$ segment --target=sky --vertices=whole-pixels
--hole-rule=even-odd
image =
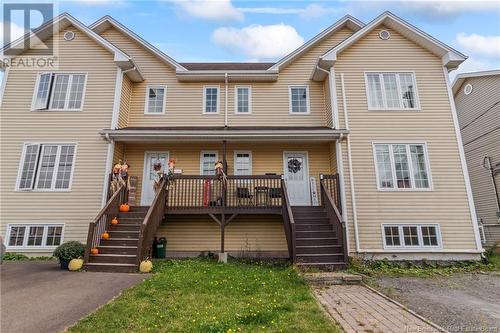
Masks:
[[[110,15],[179,62],[242,61],[275,61],[292,51],[348,13],[366,23],[372,20],[384,11],[388,10],[452,47],[469,56],[458,71],[451,74],[452,78],[456,73],[500,68],[500,1],[353,1],[349,0],[333,1],[260,1],[214,0],[181,0],[145,1],[123,0],[76,0],[56,2],[56,11],[69,13],[85,24],[90,24],[105,15]]]

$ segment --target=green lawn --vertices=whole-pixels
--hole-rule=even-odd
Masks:
[[[118,298],[82,320],[68,331],[73,332],[262,332],[339,332],[337,326],[323,313],[305,282],[290,265],[282,264],[231,262],[223,265],[209,259],[193,259],[161,262],[155,262],[154,275],[148,280],[126,291]]]

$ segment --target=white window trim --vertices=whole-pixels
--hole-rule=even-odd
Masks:
[[[167,98],[166,100],[167,92],[167,86],[165,85],[149,85],[146,87],[145,100],[145,104],[144,114],[147,115],[154,115],[152,116],[159,115],[165,115],[166,111],[166,104]],[[163,103],[162,108],[162,112],[160,113],[152,112],[148,112],[149,102],[149,89],[164,89]]]
[[[365,87],[366,99],[368,111],[403,111],[408,112],[417,111],[421,111],[421,108],[419,99],[418,88],[415,71],[365,71],[364,73]],[[402,106],[398,108],[387,108],[389,107],[378,108],[370,107],[370,91],[368,81],[368,74],[411,74],[415,85],[415,108],[403,108]],[[400,93],[401,89],[399,75],[397,75],[396,79],[398,90],[398,94],[401,99]],[[385,93],[383,89],[382,90],[382,97],[384,105],[387,105]],[[382,89],[384,86],[383,76],[381,76],[381,85]],[[402,102],[400,99],[400,106]]]
[[[72,186],[73,178],[77,155],[78,143],[71,142],[67,143],[41,142],[29,142],[23,144],[22,152],[21,154],[16,181],[15,190],[17,192],[71,192]],[[59,165],[60,152],[61,146],[66,145],[72,145],[75,147],[71,172],[69,182],[69,187],[66,189],[55,189],[54,186],[56,177],[53,177],[51,187],[50,189],[37,189],[37,181],[39,176],[37,163],[35,171],[36,172],[31,188],[32,189],[21,189],[19,188],[21,177],[21,173],[24,163],[26,149],[28,145],[58,145],[57,155],[55,163],[56,166],[53,175],[57,176],[57,173]],[[37,157],[37,161],[39,161],[41,150],[39,150]]]
[[[234,114],[239,115],[245,115],[252,114],[252,86],[248,86],[238,85],[234,87]],[[247,88],[248,90],[248,112],[238,112],[238,89],[240,88]]]
[[[400,192],[423,192],[434,191],[430,164],[427,146],[427,142],[410,142],[404,140],[400,141],[379,141],[372,142],[372,152],[374,161],[377,191],[386,192],[391,192],[395,191]],[[410,188],[397,188],[396,183],[397,183],[396,178],[395,167],[393,153],[391,145],[406,145],[407,155],[409,158],[408,162],[409,166],[410,180],[412,187]],[[429,185],[429,188],[418,188],[414,187],[414,178],[413,167],[411,159],[411,155],[409,152],[409,145],[422,145],[424,149],[424,154]],[[389,145],[389,150],[391,167],[392,171],[393,180],[394,188],[384,188],[380,187],[379,180],[380,175],[378,168],[376,152],[376,146],[381,144],[385,144]]]
[[[215,115],[219,114],[220,110],[220,86],[218,85],[207,85],[203,86],[203,98],[202,113],[206,115]],[[206,112],[206,90],[209,88],[213,88],[217,89],[217,95],[216,112]]]
[[[408,252],[417,251],[421,251],[423,252],[431,250],[439,250],[443,248],[442,243],[442,238],[440,229],[440,225],[437,223],[382,223],[381,226],[381,232],[384,250],[391,250],[410,251]],[[436,233],[438,244],[437,246],[423,246],[423,237],[421,227],[426,227],[431,226],[436,228]],[[418,236],[419,244],[418,246],[410,246],[404,245],[403,227],[417,227],[417,232]],[[400,246],[387,245],[386,242],[384,227],[395,227],[396,225],[399,229]]]
[[[88,72],[61,71],[53,71],[49,72],[38,72],[35,84],[30,111],[35,112],[68,112],[66,111],[74,112],[83,111],[86,93],[87,84],[88,80]],[[38,91],[38,87],[40,79],[42,74],[55,74],[53,75],[61,74],[65,74],[72,75],[70,74],[79,75],[85,75],[83,90],[82,91],[82,99],[81,103],[80,108],[75,108],[53,109],[51,108],[54,90],[53,88],[50,94],[47,109],[35,109],[36,98]],[[71,76],[68,82],[67,94],[69,94],[73,77]],[[69,99],[65,102],[66,106],[69,100]]]
[[[309,85],[290,85],[288,86],[289,96],[289,114],[294,115],[309,115],[310,113],[310,96]],[[306,93],[307,99],[306,97],[307,112],[292,112],[293,108],[292,107],[292,88],[306,88]]]
[[[202,150],[204,151],[200,151],[200,175],[203,175],[203,155],[206,154],[215,154],[216,158],[216,161],[218,161],[218,151],[214,150]]]
[[[63,244],[64,240],[65,227],[65,223],[47,223],[37,222],[35,223],[9,223],[7,226],[5,235],[4,239],[4,243],[7,251],[12,250],[53,250],[60,245],[52,246],[48,246],[44,245],[36,246],[37,245],[29,246],[27,245],[28,239],[28,231],[30,226],[43,226],[44,228],[42,242],[42,244],[46,244],[47,239],[48,227],[62,227],[61,238],[60,244]],[[26,227],[25,229],[22,246],[9,246],[10,236],[12,227],[22,227]]]
[[[236,166],[237,154],[247,154],[249,155],[250,163],[250,174],[248,175],[253,175],[253,160],[252,151],[246,150],[235,150],[234,152],[233,161],[234,165],[233,166],[233,174],[236,175]]]

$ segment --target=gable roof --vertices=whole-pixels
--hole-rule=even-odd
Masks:
[[[457,95],[456,94],[467,78],[482,77],[487,76],[500,75],[500,69],[496,70],[480,71],[475,72],[461,73],[456,76],[452,84],[452,87],[453,95]]]
[[[131,30],[110,16],[106,15],[89,26],[90,29],[99,34],[108,29],[112,27],[118,30],[131,38],[143,47],[152,53],[177,71],[184,71],[188,70],[172,58],[151,44]]]
[[[426,33],[402,19],[390,12],[386,11],[380,15],[361,29],[333,48],[320,57],[318,62],[318,66],[323,69],[327,69],[333,65],[337,59],[337,55],[364,37],[380,25],[384,25],[396,31],[408,39],[423,47],[441,58],[444,66],[450,71],[457,68],[468,57]]]
[[[259,62],[255,63],[249,62],[244,63],[228,62],[212,63],[179,63],[188,70],[206,70],[210,71],[225,70],[231,71],[238,70],[267,70],[275,64],[273,63]]]
[[[364,23],[353,17],[349,15],[346,15],[330,26],[305,43],[301,46],[284,57],[277,62],[271,67],[268,69],[273,70],[279,70],[286,66],[305,53],[309,50],[314,46],[322,41],[333,33],[345,27],[347,27],[355,32],[360,30],[364,25]]]

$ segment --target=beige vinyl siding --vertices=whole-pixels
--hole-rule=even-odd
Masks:
[[[331,127],[333,126],[332,111],[331,101],[330,96],[330,85],[329,78],[327,75],[327,77],[323,83],[324,94],[325,116],[325,122],[326,126]]]
[[[474,200],[478,218],[485,224],[491,224],[499,222],[497,215],[497,206],[490,172],[482,167],[483,158],[488,155],[494,165],[500,162],[500,75],[466,78],[455,96],[455,100],[462,136]],[[465,95],[463,89],[468,84],[472,84],[473,90],[469,95]],[[500,174],[496,174],[496,179],[499,193],[500,191]],[[491,231],[489,236],[496,236],[495,232]]]
[[[37,70],[19,70],[14,67],[10,69],[2,106],[0,111],[1,127],[1,149],[2,153],[1,166],[1,212],[2,220],[0,233],[4,238],[7,224],[12,223],[65,223],[64,241],[76,240],[86,241],[88,225],[99,211],[101,203],[107,151],[107,144],[98,133],[102,128],[109,128],[112,115],[116,73],[117,69],[113,61],[113,55],[73,27],[66,28],[76,32],[75,39],[69,43],[63,40],[64,31],[55,36],[59,41],[59,64],[58,71],[67,71],[87,74],[86,92],[82,111],[74,112],[70,111],[64,112],[30,111],[37,74]],[[25,142],[60,143],[76,143],[77,147],[71,191],[67,192],[27,192],[15,191],[16,182],[23,146]]]
[[[234,253],[243,257],[247,252],[270,252],[282,255],[287,255],[287,246],[282,217],[278,215],[240,215],[230,222],[225,231],[225,251]],[[161,225],[157,233],[157,237],[166,237],[168,242],[167,247],[167,254],[171,251],[191,251],[195,252],[206,251],[220,251],[220,228],[218,224],[206,215],[172,215],[167,217],[166,221]]]
[[[281,144],[277,143],[267,144],[260,144],[228,143],[227,148],[228,174],[233,176],[234,156],[234,150],[252,151],[252,169],[254,175],[263,175],[266,173],[275,173],[279,175],[283,173],[283,151],[307,151],[309,159],[309,173],[310,177],[316,177],[318,187],[319,185],[319,174],[331,174],[330,157],[329,143],[300,144]],[[138,189],[142,189],[142,182],[144,163],[144,155],[146,151],[168,151],[170,158],[176,158],[176,168],[182,169],[184,175],[200,175],[200,152],[205,150],[210,151],[218,151],[218,157],[222,161],[222,155],[221,144],[210,143],[204,144],[200,143],[184,144],[177,143],[173,144],[126,144],[124,157],[130,164],[130,174],[138,177]],[[138,195],[137,203],[140,203],[140,195]]]
[[[124,153],[125,147],[123,143],[119,142],[115,142],[114,149],[113,158],[113,162],[112,164],[114,165],[120,161],[120,160],[124,161]]]
[[[379,27],[339,55],[335,66],[341,125],[345,125],[343,111],[340,74],[344,74],[348,111],[354,180],[358,219],[360,246],[362,250],[381,250],[383,246],[381,232],[381,223],[439,223],[441,230],[444,250],[476,250],[472,222],[460,160],[459,153],[445,79],[440,59],[388,27]],[[384,142],[427,142],[431,173],[434,189],[430,191],[419,191],[405,192],[397,191],[387,192],[377,191],[375,168],[372,145],[373,141]],[[368,111],[365,87],[364,71],[415,71],[421,111]],[[346,144],[342,147],[348,204],[349,230],[352,242],[352,211],[349,174]],[[379,38],[378,34],[381,29],[390,30],[391,38],[385,41]],[[351,251],[355,247],[351,242]]]
[[[216,83],[192,83],[178,82],[175,74],[175,70],[164,63],[155,56],[115,29],[111,28],[102,33],[102,36],[110,41],[132,57],[137,64],[146,79],[143,83],[134,83],[128,126],[224,126],[225,95],[224,82]],[[325,113],[324,83],[310,81],[310,76],[319,55],[324,53],[352,34],[351,30],[344,28],[333,34],[280,72],[278,81],[269,83],[264,82],[230,83],[228,87],[228,116],[229,126],[326,126]],[[147,84],[156,85],[167,85],[166,114],[161,116],[152,116],[144,115],[144,107],[146,88]],[[307,115],[289,115],[289,89],[290,85],[309,85],[311,113]],[[234,88],[239,85],[252,86],[252,113],[248,115],[234,114]],[[219,114],[203,115],[203,85],[219,85]]]
[[[118,121],[118,128],[122,128],[127,126],[129,117],[133,85],[132,81],[125,75],[124,75],[122,83],[122,89],[120,101],[120,111]]]

